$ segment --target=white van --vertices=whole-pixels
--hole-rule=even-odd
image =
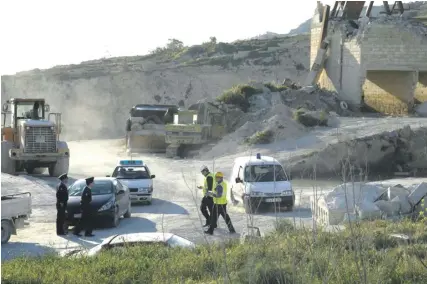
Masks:
[[[274,158],[258,154],[255,156],[240,157],[235,159],[231,174],[229,183],[230,191],[230,196],[232,203],[241,202],[245,209],[246,213],[255,213],[261,204],[274,204],[282,207],[286,207],[289,211],[293,210],[295,198],[291,183],[282,165]]]

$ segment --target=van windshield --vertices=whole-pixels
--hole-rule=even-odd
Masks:
[[[245,166],[244,179],[247,182],[265,182],[284,181],[288,180],[283,168],[279,165],[251,165],[251,166]]]

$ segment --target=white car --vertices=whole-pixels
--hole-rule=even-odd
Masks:
[[[60,255],[67,257],[78,257],[87,256],[89,257],[94,256],[104,251],[112,249],[126,249],[127,246],[134,246],[152,244],[158,243],[162,243],[166,246],[173,247],[179,247],[193,249],[197,246],[191,241],[174,234],[170,233],[132,233],[128,234],[120,234],[111,236],[107,238],[100,244],[88,250],[80,249],[68,251]]]
[[[120,160],[119,163],[114,170],[112,176],[118,179],[122,184],[126,185],[129,189],[131,200],[134,203],[139,202],[137,203],[143,202],[151,205],[152,200],[153,186],[153,180],[156,176],[151,174],[149,169],[147,165],[141,160]]]

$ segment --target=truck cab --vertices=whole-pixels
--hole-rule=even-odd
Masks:
[[[255,213],[261,205],[274,205],[287,208],[289,210],[293,210],[295,195],[292,189],[292,185],[283,167],[280,162],[272,157],[266,156],[261,157],[258,153],[256,156],[252,156],[240,157],[235,159],[229,181],[230,191],[230,197],[233,204],[239,203],[243,204],[246,214]]]

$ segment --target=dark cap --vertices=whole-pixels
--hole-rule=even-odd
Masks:
[[[88,185],[94,182],[94,177],[90,177],[85,179],[87,185]]]
[[[61,181],[67,179],[68,177],[66,173],[63,174],[58,177]]]

